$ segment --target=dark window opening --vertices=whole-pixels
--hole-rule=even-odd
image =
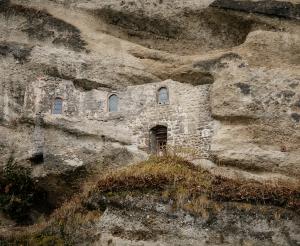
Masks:
[[[119,99],[117,95],[114,94],[110,96],[108,102],[108,106],[109,108],[108,107],[109,112],[117,112],[118,110]]]
[[[63,100],[60,98],[55,98],[53,109],[53,114],[62,114],[62,112]]]
[[[150,130],[150,150],[152,154],[160,155],[164,155],[166,153],[167,141],[167,128],[168,127],[159,125],[157,126],[156,126]]]
[[[34,164],[40,164],[44,162],[44,158],[43,153],[35,153],[28,159]]]

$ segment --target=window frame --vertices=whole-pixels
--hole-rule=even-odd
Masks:
[[[58,96],[54,98],[52,105],[52,115],[62,115],[64,111],[64,101],[63,97],[60,97]],[[57,114],[59,113],[54,113],[55,111],[55,107],[57,98],[58,99],[62,100],[61,101],[61,113]]]
[[[112,93],[108,95],[107,106],[107,112],[111,113],[115,113],[119,112],[119,101],[120,99],[117,93]],[[110,111],[110,99],[112,96],[116,96],[118,100],[117,105],[117,111]]]
[[[166,86],[160,86],[157,90],[157,104],[159,105],[163,105],[161,106],[165,105],[169,105],[170,103],[170,97],[169,88]],[[165,102],[164,103],[160,102],[160,92],[162,89],[166,89],[168,98],[169,99]]]
[[[167,150],[169,135],[169,130],[168,125],[163,123],[164,124],[156,124],[149,128],[149,139],[148,152],[156,155],[163,149],[158,147],[161,147],[158,145],[164,142],[165,142],[164,146],[163,151],[166,151]],[[165,130],[165,141],[158,141],[159,131],[159,130],[163,130],[161,129]]]

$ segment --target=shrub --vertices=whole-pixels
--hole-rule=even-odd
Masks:
[[[36,187],[34,180],[30,176],[30,170],[26,168],[20,166],[15,163],[13,157],[10,158],[7,164],[4,168],[2,173],[2,177],[0,180],[0,207],[1,211],[8,215],[11,219],[15,221],[19,224],[25,224],[32,223],[30,216],[30,212],[35,205],[40,203],[46,199],[46,193],[40,189]]]

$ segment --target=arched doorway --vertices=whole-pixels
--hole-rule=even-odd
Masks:
[[[152,154],[161,155],[162,155],[166,152],[167,140],[167,126],[157,125],[150,130],[150,150]]]

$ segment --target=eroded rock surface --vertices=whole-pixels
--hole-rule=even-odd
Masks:
[[[112,243],[116,245],[185,245],[242,245],[246,244],[259,245],[288,245],[298,242],[299,225],[295,214],[285,211],[283,216],[288,220],[280,220],[280,222],[273,218],[272,213],[276,211],[276,208],[266,207],[249,207],[241,205],[237,207],[229,203],[222,213],[206,217],[205,216],[199,217],[191,215],[182,211],[174,212],[170,205],[155,203],[149,204],[150,195],[143,203],[142,199],[136,200],[132,197],[130,202],[138,204],[132,208],[128,207],[125,208],[123,204],[116,208],[111,206],[107,209],[96,228],[99,232],[101,238],[92,245],[109,245]],[[266,212],[261,213],[261,209]]]
[[[215,120],[215,131],[212,138],[211,155],[221,164],[235,165],[240,168],[254,169],[291,175],[299,175],[298,159],[299,97],[298,93],[299,75],[299,25],[296,20],[280,19],[282,15],[275,12],[271,15],[248,15],[247,12],[267,14],[283,4],[289,7],[289,13],[297,13],[298,2],[273,2],[269,4],[246,1],[239,4],[234,1],[220,2],[204,1],[200,2],[188,1],[184,4],[179,1],[106,2],[51,1],[47,2],[33,1],[12,1],[5,4],[1,11],[1,90],[1,119],[3,127],[8,128],[3,133],[12,131],[31,134],[30,129],[35,120],[20,122],[20,117],[24,109],[24,97],[30,84],[40,78],[70,80],[78,90],[89,90],[105,88],[123,88],[128,85],[155,82],[171,78],[180,82],[195,84],[212,84],[210,99],[212,116]],[[9,138],[13,139],[17,134],[12,134]],[[187,53],[194,56],[181,56]],[[229,8],[243,12],[228,10]],[[52,132],[57,128],[53,125]],[[3,145],[8,146],[7,140]]]
[[[56,0],[38,1],[11,0],[0,2],[0,162],[3,167],[12,155],[18,163],[32,167],[34,178],[57,180],[50,175],[60,175],[95,163],[101,167],[113,162],[122,165],[144,159],[148,154],[145,148],[139,149],[128,135],[127,128],[117,117],[91,121],[88,116],[72,117],[66,115],[53,121],[52,116],[41,114],[36,106],[37,99],[46,97],[36,81],[42,81],[50,87],[54,84],[70,84],[77,93],[99,91],[115,92],[125,90],[128,86],[162,82],[169,79],[194,86],[203,86],[208,93],[203,101],[208,104],[209,115],[204,119],[195,114],[194,119],[209,127],[194,130],[202,137],[209,138],[203,152],[208,153],[202,158],[214,166],[220,165],[236,172],[243,169],[243,176],[260,175],[271,181],[275,176],[293,182],[300,178],[300,46],[299,1],[254,1],[250,0],[236,1],[191,0],[181,1],[164,0],[118,1],[113,0],[99,1]],[[182,130],[188,137],[193,126],[188,126]],[[50,101],[43,106],[51,113]],[[181,95],[189,105],[189,96]],[[142,134],[149,138],[149,130]],[[74,111],[79,110],[78,105],[74,105]],[[25,99],[33,95],[30,102]]]

